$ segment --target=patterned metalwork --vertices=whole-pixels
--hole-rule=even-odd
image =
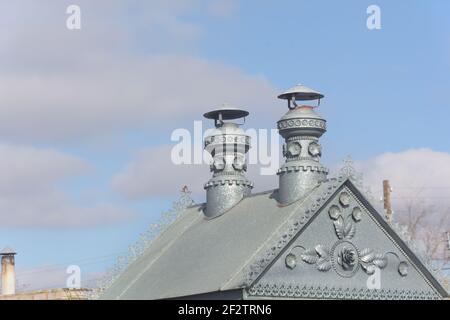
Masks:
[[[339,171],[338,176],[345,179],[346,178],[350,179],[355,185],[364,195],[369,202],[373,205],[376,203],[371,191],[370,188],[365,186],[362,172],[360,172],[355,169],[354,162],[351,156],[349,154],[343,161],[343,165]]]
[[[324,120],[310,119],[297,119],[295,120],[291,119],[289,120],[279,121],[277,125],[279,130],[282,130],[290,128],[294,129],[294,128],[298,129],[303,128],[313,128],[317,129],[326,130],[326,121]]]
[[[427,269],[441,284],[445,284],[448,280],[444,274],[439,270],[435,268],[425,259],[425,255],[423,251],[419,249],[415,241],[412,239],[407,227],[407,226],[401,224],[396,222],[395,222],[390,225],[399,237],[406,243],[408,247],[415,255],[419,260]],[[399,274],[403,276],[408,274],[408,269],[404,270],[404,267],[399,265]]]
[[[342,299],[375,300],[439,300],[442,298],[431,290],[413,290],[391,289],[380,289],[354,288],[319,286],[294,285],[289,283],[271,284],[258,283],[247,290],[248,296],[261,297],[288,298],[321,299]]]
[[[318,211],[329,198],[342,184],[344,180],[333,178],[326,183],[319,185],[314,192],[309,198],[292,209],[296,214],[287,219],[276,235],[265,244],[257,258],[247,268],[243,282],[243,286],[250,286],[281,251],[287,244],[309,221]]]
[[[333,220],[333,225],[338,241],[330,248],[327,246],[320,244],[313,249],[306,249],[301,255],[301,259],[308,264],[314,264],[319,271],[326,272],[333,268],[337,274],[343,277],[352,277],[360,268],[368,274],[374,274],[376,266],[381,269],[387,267],[387,260],[384,254],[376,253],[371,249],[368,248],[360,250],[352,241],[356,233],[356,223],[362,219],[358,215],[356,220],[353,213],[358,209],[362,210],[356,206],[347,217],[343,218],[343,209],[350,205],[350,195],[345,191],[340,193],[338,198],[340,207],[337,205],[332,205],[329,210],[330,219]]]
[[[129,247],[127,254],[118,257],[116,262],[113,267],[108,270],[102,278],[98,281],[97,285],[98,289],[89,293],[88,299],[96,299],[118,279],[124,270],[141,256],[147,248],[149,248],[155,238],[164,231],[167,227],[181,216],[186,209],[194,204],[191,193],[185,185],[180,193],[180,197],[177,201],[173,203],[172,208],[168,211],[162,213],[158,222],[151,224],[150,225],[148,230],[140,235],[138,241]]]
[[[278,123],[279,133],[286,141],[283,147],[283,154],[286,159],[285,164],[278,170],[279,180],[279,202],[283,204],[290,204],[303,197],[313,188],[319,183],[325,180],[329,170],[319,163],[322,152],[322,148],[319,142],[319,138],[326,130],[326,121],[313,111],[312,107],[303,106],[289,110]]]
[[[250,147],[250,137],[245,134],[243,130],[239,128],[238,124],[222,121],[223,113],[230,112],[235,113],[234,109],[221,109],[213,112],[208,118],[215,116],[220,117],[215,120],[216,128],[211,135],[205,138],[205,150],[210,153],[213,159],[210,168],[213,173],[213,177],[204,185],[207,195],[206,208],[205,206],[204,213],[207,218],[214,218],[223,214],[234,206],[246,196],[250,195],[253,184],[244,175],[247,170],[246,155]],[[238,114],[229,119],[235,119],[240,115]]]
[[[320,100],[324,95],[309,88],[302,85],[298,85],[278,96],[281,99],[287,100],[289,111],[278,121],[277,126],[280,134],[286,141],[283,147],[283,154],[286,159],[285,164],[278,170],[279,180],[279,186],[278,201],[284,205],[290,204],[304,197],[311,189],[315,187],[321,182],[325,181],[328,173],[327,169],[319,163],[322,152],[322,148],[319,143],[319,139],[326,131],[326,120],[322,118],[314,111],[314,107],[297,105],[296,101],[311,100]]]

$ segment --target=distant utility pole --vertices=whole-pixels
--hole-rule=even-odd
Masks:
[[[383,197],[384,207],[386,215],[386,219],[388,222],[392,222],[392,213],[393,215],[391,200],[391,194],[392,190],[390,186],[389,180],[384,180],[383,183]]]
[[[450,232],[448,231],[446,232],[447,242],[447,249],[450,250]]]

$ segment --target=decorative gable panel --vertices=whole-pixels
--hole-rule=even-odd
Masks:
[[[426,268],[396,235],[376,211],[365,201],[363,197],[351,183],[345,183],[311,219],[308,225],[297,233],[288,244],[250,287],[247,291],[247,298],[256,297],[355,299],[440,299],[445,293]]]

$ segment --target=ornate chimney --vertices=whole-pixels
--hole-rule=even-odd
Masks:
[[[279,201],[281,204],[288,205],[303,197],[318,184],[326,179],[328,169],[319,163],[322,149],[318,139],[326,132],[326,121],[315,112],[316,107],[308,105],[300,105],[296,102],[303,101],[318,100],[318,105],[320,105],[320,100],[324,95],[300,84],[282,94],[277,98],[287,100],[289,110],[278,122],[279,133],[285,140],[283,147],[283,154],[286,160],[282,167],[278,170],[279,180]]]
[[[16,252],[12,249],[6,246],[0,253],[1,257],[2,273],[2,295],[11,295],[15,294],[16,285],[15,280],[15,258]]]
[[[245,134],[238,124],[230,122],[225,122],[225,120],[232,120],[246,117],[249,113],[246,111],[229,107],[224,105],[222,108],[204,114],[205,118],[215,120],[215,129],[212,134],[205,138],[205,150],[211,154],[213,161],[210,168],[213,173],[213,177],[206,183],[204,187],[207,193],[207,198],[206,207],[204,213],[207,218],[214,218],[222,215],[238,203],[246,196],[250,194],[253,185],[244,175],[247,169],[246,158],[246,154],[250,147],[250,137]]]

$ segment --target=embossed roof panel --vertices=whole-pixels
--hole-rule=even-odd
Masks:
[[[258,276],[248,291],[249,297],[320,298],[345,299],[439,299],[447,294],[429,271],[398,237],[380,216],[365,200],[351,183],[347,181],[330,199],[321,210],[314,214],[307,227],[297,233]]]

